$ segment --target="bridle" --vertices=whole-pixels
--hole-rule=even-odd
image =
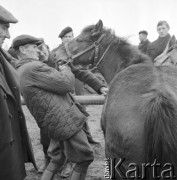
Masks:
[[[115,40],[112,40],[106,49],[101,57],[98,61],[97,63],[97,61],[99,53],[100,45],[101,40],[106,36],[106,34],[102,34],[97,41],[94,41],[93,44],[88,47],[82,51],[74,55],[72,55],[68,47],[68,44],[65,44],[65,46],[66,52],[69,58],[69,61],[68,59],[67,64],[71,62],[72,63],[75,59],[89,51],[93,49],[95,50],[91,53],[91,54],[89,58],[90,64],[92,65],[92,69],[89,70],[92,70],[97,69],[99,64],[103,61],[103,59],[110,48],[114,41]],[[94,61],[91,61],[92,60]]]

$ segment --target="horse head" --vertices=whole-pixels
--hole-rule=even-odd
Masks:
[[[169,42],[168,42],[166,47],[162,54],[161,54],[154,59],[154,65],[158,66],[163,65],[172,65],[176,66],[177,64],[177,42],[175,37],[174,35],[170,38]]]
[[[108,84],[118,72],[132,64],[140,63],[146,60],[150,61],[148,57],[144,55],[129,43],[128,43],[127,39],[118,37],[115,34],[112,30],[103,26],[103,23],[100,19],[95,25],[91,25],[84,28],[79,35],[72,40],[65,44],[65,50],[58,52],[58,54],[64,54],[71,59],[74,65],[79,65],[77,64],[86,65],[91,65],[91,68],[98,68],[99,70],[105,78]]]

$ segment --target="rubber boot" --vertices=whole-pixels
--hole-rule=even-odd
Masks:
[[[87,173],[81,173],[74,171],[73,172],[71,176],[71,179],[69,180],[85,180],[86,174]]]

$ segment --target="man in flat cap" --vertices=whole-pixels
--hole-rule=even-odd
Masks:
[[[2,48],[2,46],[6,38],[10,38],[9,29],[10,23],[17,23],[18,21],[10,12],[1,6],[0,7],[0,180],[22,180],[26,177],[25,164],[27,162],[32,162],[35,168],[37,169],[35,162],[31,144],[28,133],[26,125],[25,117],[22,110],[20,99],[19,83],[15,69],[9,63],[9,57],[6,53]]]
[[[148,32],[144,30],[143,30],[139,32],[139,38],[140,42],[138,47],[141,51],[142,52],[146,54],[147,48],[150,42],[147,38],[148,34]]]
[[[63,65],[60,71],[48,66],[48,65],[39,61],[38,39],[34,37],[30,39],[26,35],[15,37],[13,42],[14,48],[16,51],[19,61],[20,62],[16,65],[20,81],[20,88],[27,106],[40,128],[46,128],[48,135],[50,138],[50,145],[48,150],[48,154],[51,159],[49,164],[43,174],[42,180],[52,180],[54,176],[63,165],[67,157],[72,162],[76,163],[71,179],[72,180],[84,180],[86,175],[87,169],[90,164],[94,159],[92,147],[90,145],[83,127],[87,119],[88,113],[76,102],[71,93],[74,91],[74,81],[75,79],[70,67],[67,65]],[[92,83],[94,89],[99,93],[105,93],[106,88],[102,84],[100,81],[93,77],[87,72],[84,76],[84,72],[77,73],[77,68],[75,71],[81,79],[83,79]]]

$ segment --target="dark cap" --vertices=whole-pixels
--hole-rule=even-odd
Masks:
[[[139,34],[143,34],[148,35],[148,32],[144,30],[143,30],[139,32]]]
[[[21,36],[17,36],[16,39],[15,37],[12,43],[12,47],[15,49],[16,49],[21,46],[28,44],[34,44],[38,45],[42,43],[44,41],[41,41],[41,38],[37,38],[29,35],[19,35]]]
[[[18,21],[10,12],[0,5],[0,23],[17,23]]]
[[[72,28],[68,26],[69,27],[64,28],[60,33],[58,37],[62,38],[64,36],[68,33],[73,31],[73,29]]]

